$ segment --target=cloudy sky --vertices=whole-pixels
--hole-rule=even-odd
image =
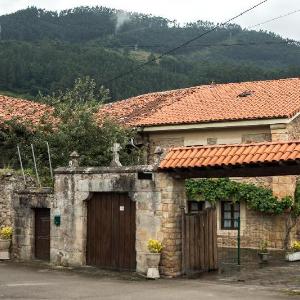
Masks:
[[[51,10],[60,10],[80,6],[92,6],[99,5],[126,10],[158,15],[172,19],[176,19],[182,23],[190,21],[205,20],[216,22],[222,22],[226,20],[260,1],[261,0],[211,0],[207,1],[203,0],[153,0],[149,1],[141,0],[0,0],[0,15],[10,13],[29,6],[35,6]],[[244,27],[248,27],[296,10],[300,9],[300,0],[268,0],[268,2],[251,12],[234,21]],[[285,37],[292,38],[300,41],[300,12],[294,14],[255,28],[256,29],[263,29],[275,32]]]

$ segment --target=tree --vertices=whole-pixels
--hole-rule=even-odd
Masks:
[[[24,166],[32,169],[32,156],[30,144],[34,144],[39,171],[43,175],[49,174],[46,141],[49,142],[52,159],[53,167],[68,166],[69,154],[75,150],[81,155],[81,165],[86,166],[108,166],[112,157],[111,148],[114,143],[118,142],[122,146],[121,157],[122,164],[130,164],[137,163],[140,157],[138,151],[134,149],[128,150],[127,146],[130,139],[134,137],[135,133],[133,130],[119,126],[111,120],[107,119],[101,121],[97,120],[95,114],[99,109],[102,102],[106,99],[108,91],[103,88],[95,94],[95,81],[89,78],[76,80],[73,88],[55,95],[44,97],[40,100],[42,101],[53,104],[54,110],[53,114],[56,119],[56,121],[49,124],[49,116],[44,116],[38,126],[22,122],[22,120],[15,119],[4,123],[0,131],[0,142],[1,152],[5,154],[7,165],[18,165],[18,158],[16,153],[17,145],[21,148]]]
[[[284,242],[284,249],[286,250],[290,247],[291,239],[291,233],[300,220],[300,180],[298,179],[297,179],[295,192],[294,195],[294,199],[293,204],[289,212],[286,217],[286,232]]]

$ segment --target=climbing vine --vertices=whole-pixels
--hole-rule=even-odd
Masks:
[[[201,201],[206,200],[215,205],[217,201],[230,199],[231,201],[236,202],[245,201],[249,208],[260,212],[274,214],[280,214],[293,207],[293,197],[289,197],[279,198],[273,195],[272,190],[265,188],[256,186],[253,184],[242,183],[223,178],[221,179],[217,179],[187,180],[186,185],[186,189],[189,200],[190,199]]]

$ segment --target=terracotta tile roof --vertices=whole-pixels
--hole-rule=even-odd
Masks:
[[[206,85],[184,89],[148,94],[105,105],[97,115],[101,119],[105,116],[110,116],[125,125],[132,126],[148,126],[182,124],[191,124],[209,122],[262,119],[283,118],[289,118],[300,112],[300,78],[249,82]]]
[[[164,170],[177,168],[181,169],[188,168],[196,168],[215,167],[234,166],[247,165],[259,163],[267,163],[282,162],[300,160],[300,140],[298,141],[276,142],[271,142],[248,144],[220,145],[212,146],[184,147],[174,148],[170,150],[160,164],[159,169]]]
[[[0,95],[0,122],[4,120],[5,121],[10,120],[14,118],[17,118],[23,121],[31,123],[35,125],[41,122],[42,117],[53,113],[53,109],[47,105],[38,103],[31,101],[20,99],[4,96]]]

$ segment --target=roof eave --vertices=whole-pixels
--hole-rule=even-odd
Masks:
[[[209,122],[204,123],[184,124],[176,124],[152,126],[144,126],[138,127],[138,131],[143,132],[153,132],[174,131],[178,131],[195,130],[199,129],[222,128],[244,127],[255,126],[268,126],[276,124],[288,124],[296,118],[300,114],[298,114],[290,118],[283,118],[261,119],[249,120],[231,121]]]

